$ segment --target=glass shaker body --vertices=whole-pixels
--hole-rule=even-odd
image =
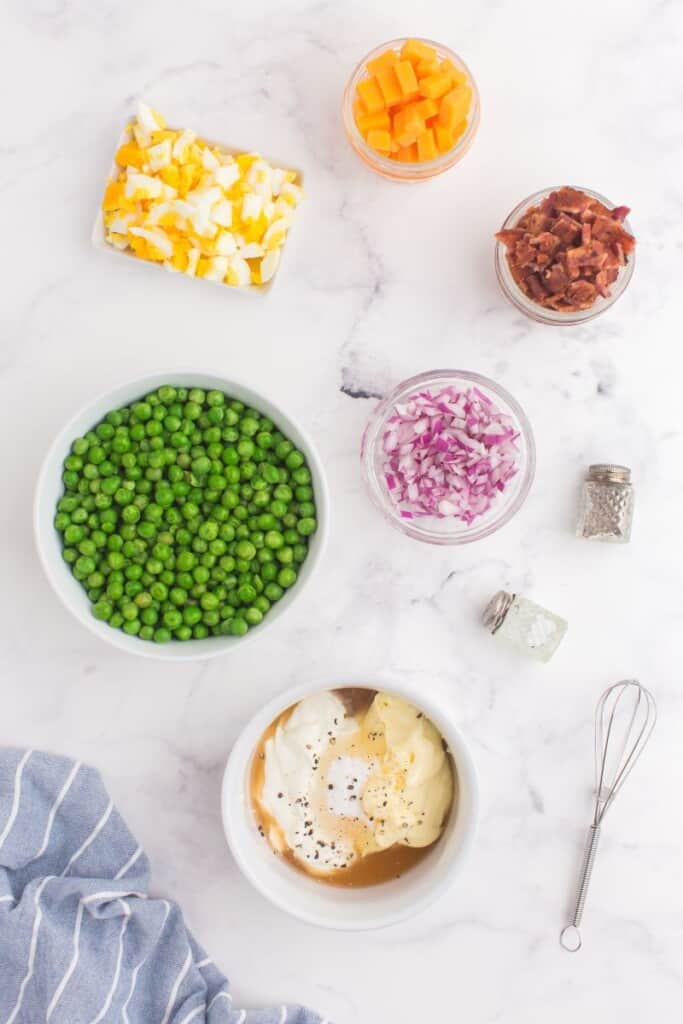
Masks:
[[[626,543],[630,540],[633,514],[634,496],[630,469],[620,465],[590,465],[582,490],[577,527],[577,537],[615,543]]]
[[[522,596],[500,591],[494,596],[484,612],[484,623],[493,635],[507,641],[521,653],[531,656],[544,663],[550,660],[566,632],[568,623],[564,620],[532,601]]]

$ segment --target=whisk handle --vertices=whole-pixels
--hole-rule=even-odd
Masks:
[[[574,912],[571,923],[564,928],[560,935],[560,943],[564,949],[570,952],[577,952],[581,947],[581,939],[579,928],[583,915],[588,890],[596,856],[602,826],[598,824],[593,824],[590,829],[586,846],[578,888]]]

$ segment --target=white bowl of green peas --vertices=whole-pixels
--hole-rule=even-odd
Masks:
[[[208,659],[228,652],[275,623],[301,594],[321,560],[327,534],[329,499],[321,462],[306,432],[274,402],[247,386],[210,373],[174,370],[138,378],[108,391],[81,409],[57,435],[45,458],[37,484],[34,507],[34,528],[39,555],[52,588],[75,617],[100,638],[130,653],[165,660]]]

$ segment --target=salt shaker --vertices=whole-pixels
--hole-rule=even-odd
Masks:
[[[583,484],[577,528],[577,537],[617,543],[627,543],[630,538],[633,512],[634,497],[630,469],[624,466],[608,464],[596,464],[590,466]]]
[[[519,651],[545,663],[551,658],[566,632],[568,624],[564,620],[524,597],[501,590],[495,594],[484,610],[483,623],[494,636],[504,638]]]

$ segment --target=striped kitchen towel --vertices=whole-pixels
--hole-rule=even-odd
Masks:
[[[188,932],[179,909],[173,902],[148,896],[149,862],[110,800],[97,771],[80,763],[42,752],[0,749],[0,1024],[218,1024],[321,1024],[318,1015],[294,1005],[250,1011],[234,1009],[227,980]]]

